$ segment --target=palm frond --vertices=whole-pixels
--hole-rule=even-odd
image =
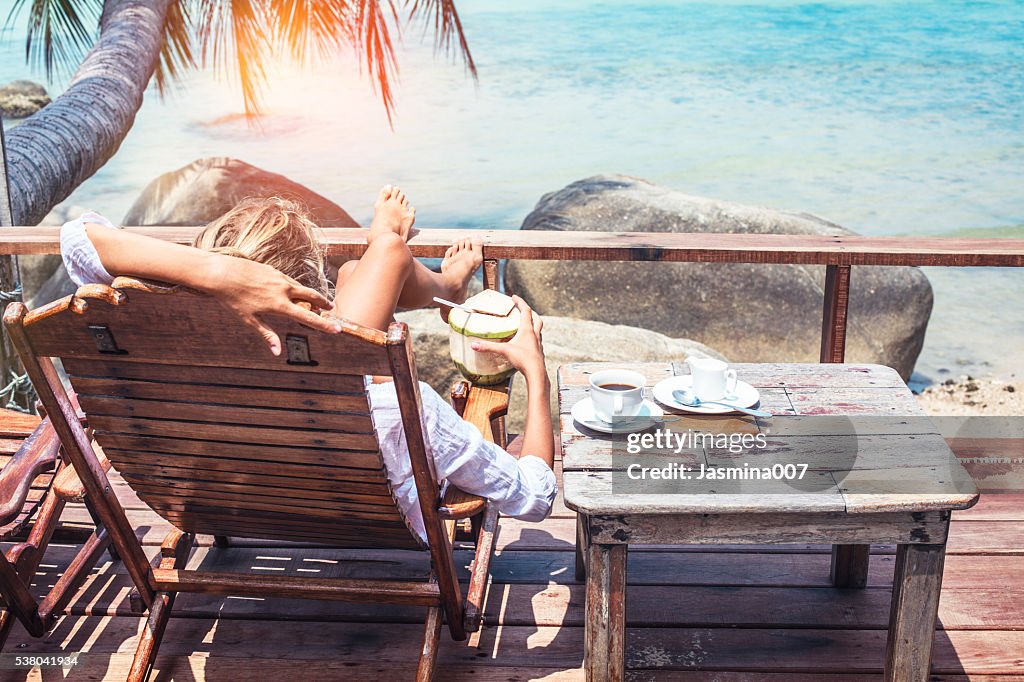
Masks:
[[[94,39],[94,31],[86,26],[95,26],[102,8],[102,0],[15,0],[5,23],[9,27],[17,18],[28,3],[28,22],[25,52],[26,60],[33,68],[43,67],[47,80],[51,80],[56,72],[71,74]]]
[[[190,28],[191,20],[187,0],[177,0],[170,5],[164,27],[164,39],[154,77],[156,86],[161,97],[167,93],[172,82],[180,79],[185,72],[195,68],[196,63],[192,50]]]
[[[269,21],[265,0],[197,0],[192,22],[193,32],[199,42],[199,64],[227,73],[232,69],[236,71],[242,91],[246,115],[257,115],[261,112],[260,101],[260,92],[266,81],[265,61],[272,52],[272,44],[267,30]]]
[[[355,39],[350,5],[346,0],[325,1],[321,0],[269,0],[269,12],[275,21],[273,31],[277,47],[300,63],[306,64],[315,59],[325,59],[335,55],[341,46],[353,44]]]
[[[453,0],[173,0],[168,11],[155,77],[156,88],[163,95],[186,72],[201,65],[239,79],[246,113],[253,116],[260,113],[261,90],[267,85],[266,62],[276,53],[286,53],[301,63],[334,57],[344,48],[353,48],[362,67],[367,69],[373,89],[380,97],[390,124],[395,111],[394,83],[399,74],[394,42],[400,38],[401,16],[407,9],[410,20],[425,18],[424,29],[433,31],[436,49],[460,55],[475,80],[477,71]],[[8,26],[28,8],[26,60],[43,66],[49,79],[57,70],[71,72],[94,39],[94,28],[103,9],[103,0],[14,0],[6,21]]]
[[[231,0],[232,16],[232,33],[235,50],[235,56],[246,112],[250,114],[258,114],[260,110],[260,91],[266,82],[265,59],[271,49],[269,37],[264,31],[265,25],[259,3],[245,0]]]
[[[354,16],[355,26],[355,39],[353,46],[365,59],[365,64],[371,78],[371,84],[381,97],[389,123],[393,125],[394,95],[391,82],[397,77],[398,67],[388,25],[379,0],[357,0]],[[397,17],[397,11],[392,0],[387,0],[393,17]]]
[[[413,0],[412,6],[410,10],[410,18],[414,19],[422,14],[428,17],[432,15],[433,30],[435,42],[435,49],[442,50],[447,54],[460,53],[467,69],[474,79],[478,78],[477,70],[455,4],[455,0]],[[453,45],[457,41],[457,50]]]

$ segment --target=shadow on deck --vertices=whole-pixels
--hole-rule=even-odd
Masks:
[[[868,586],[865,590],[836,590],[828,584],[829,552],[824,545],[631,548],[629,569],[627,669],[634,680],[758,680],[787,681],[879,679],[883,661],[894,558],[893,547],[874,546]],[[319,679],[412,679],[422,633],[423,609],[335,602],[233,598],[182,593],[178,598],[158,656],[156,680]],[[552,517],[540,524],[502,520],[483,630],[461,644],[442,636],[438,667],[439,680],[581,680],[584,588],[573,579],[575,518],[559,501]],[[988,495],[974,509],[953,514],[933,664],[936,680],[1024,680],[1024,495]],[[129,610],[130,581],[121,564],[105,560],[96,568],[69,612],[46,638],[34,640],[17,626],[5,651],[29,655],[81,651],[80,665],[65,676],[59,669],[32,673],[4,670],[3,679],[124,679],[131,664],[141,620]],[[360,552],[238,541],[226,550],[210,547],[212,538],[202,537],[191,565],[286,575],[415,577],[427,574],[427,556],[411,552]],[[152,558],[169,526],[144,506],[118,478],[115,485]],[[52,585],[77,551],[74,544],[53,544],[33,586],[38,593]],[[66,540],[88,526],[88,514],[81,508],[66,512]],[[471,553],[457,553],[464,578]]]

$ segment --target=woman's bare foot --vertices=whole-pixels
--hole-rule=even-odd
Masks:
[[[391,185],[385,185],[380,191],[374,206],[375,211],[367,239],[370,244],[378,235],[387,232],[399,234],[406,242],[415,220],[415,209],[409,205],[408,199],[400,189]]]
[[[447,251],[441,264],[441,275],[449,289],[447,298],[456,303],[462,303],[466,300],[469,281],[482,264],[483,260],[482,246],[483,242],[481,238],[475,236],[455,241]],[[448,310],[442,307],[442,318],[446,319]]]

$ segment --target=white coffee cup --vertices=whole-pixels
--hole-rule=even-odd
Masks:
[[[626,370],[603,370],[590,376],[590,394],[595,415],[601,420],[607,423],[612,423],[619,420],[631,418],[638,414],[643,404],[643,388],[646,381],[644,375],[637,372]]]
[[[731,398],[735,397],[737,382],[737,372],[730,368],[726,362],[712,358],[702,358],[690,357],[686,361],[692,376],[692,391],[701,401],[713,401]]]

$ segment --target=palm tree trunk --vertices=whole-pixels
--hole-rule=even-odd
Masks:
[[[35,225],[54,207],[111,158],[132,126],[158,59],[164,36],[164,24],[171,0],[106,0],[100,22],[100,36],[77,70],[66,91],[50,104],[7,133],[7,158],[13,219],[15,225]]]

